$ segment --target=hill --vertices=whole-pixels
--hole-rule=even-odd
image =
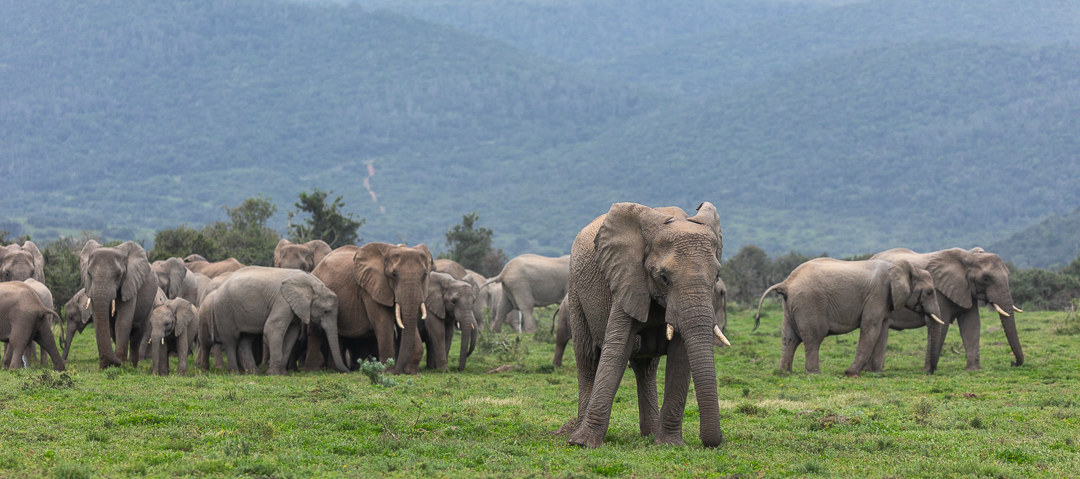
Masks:
[[[998,254],[1007,261],[1012,261],[1018,268],[1050,268],[1054,269],[1066,266],[1080,255],[1080,207],[1069,213],[1061,215],[1051,215],[1006,239],[990,245],[987,249]]]
[[[759,23],[738,25],[646,46],[618,57],[581,63],[586,67],[626,80],[689,96],[699,96],[766,79],[775,72],[794,68],[803,63],[887,44],[947,39],[999,43],[1047,44],[1080,41],[1080,3],[1059,0],[1023,3],[1006,0],[877,0],[808,11],[802,14],[779,16]]]

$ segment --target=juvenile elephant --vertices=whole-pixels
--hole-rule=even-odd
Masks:
[[[22,281],[32,278],[40,282],[45,282],[43,270],[44,264],[44,258],[36,244],[27,240],[22,246],[15,244],[0,247],[0,282],[15,281]]]
[[[936,370],[949,325],[955,320],[958,324],[966,355],[966,370],[981,370],[979,351],[981,324],[978,307],[980,301],[987,303],[998,313],[1001,324],[1015,359],[1011,364],[1018,367],[1024,363],[1024,355],[1019,341],[1013,312],[1023,312],[1013,304],[1010,290],[1008,269],[999,256],[977,248],[970,250],[955,248],[928,253],[917,253],[908,249],[898,248],[879,253],[871,258],[889,261],[906,260],[916,267],[926,269],[932,277],[937,294],[937,299],[944,325],[938,326],[932,325],[928,331],[928,346],[923,370],[931,373]],[[900,330],[918,328],[926,326],[916,314],[900,309],[891,315],[890,328]],[[884,365],[884,349],[875,352],[873,362],[876,369]]]
[[[572,247],[568,285],[567,311],[573,337],[579,390],[578,417],[564,426],[562,431],[571,430],[569,444],[600,447],[607,431],[614,397],[629,360],[637,380],[640,433],[645,436],[655,433],[656,444],[682,444],[682,420],[691,376],[695,384],[700,421],[700,436],[703,446],[716,447],[722,442],[712,338],[721,336],[712,299],[719,274],[722,245],[720,221],[712,203],[702,203],[692,218],[677,207],[654,208],[632,203],[618,203],[578,233]],[[667,354],[664,404],[659,409],[655,379],[660,356]]]
[[[418,324],[428,316],[424,303],[433,262],[429,249],[423,243],[413,247],[397,246],[384,243],[368,243],[362,247],[344,246],[335,250],[311,272],[339,296],[338,335],[344,338],[376,337],[380,362],[395,357],[394,374],[417,374],[423,351]],[[322,364],[321,343],[325,339],[317,328],[309,327],[307,354],[304,363],[305,370],[315,370]],[[394,334],[400,334],[400,345],[395,349]]]
[[[63,359],[67,361],[75,333],[81,333],[92,320],[92,314],[88,306],[89,298],[86,294],[84,289],[80,289],[64,306],[65,322],[66,322],[65,333],[62,346],[63,350]]]
[[[456,325],[462,332],[458,370],[464,370],[467,358],[475,348],[478,332],[473,310],[474,296],[477,286],[468,275],[465,280],[458,280],[447,274],[432,271],[429,278],[425,303],[428,314],[424,322],[424,334],[427,345],[427,369],[436,369],[447,370],[449,354]]]
[[[888,262],[879,260],[857,261],[845,261],[829,258],[816,258],[800,265],[782,282],[767,289],[761,296],[754,330],[759,326],[761,303],[770,292],[775,291],[783,297],[784,314],[781,329],[782,356],[779,369],[790,372],[795,351],[800,343],[805,343],[805,370],[809,373],[820,373],[819,360],[819,346],[826,336],[845,334],[859,328],[860,334],[854,362],[844,373],[849,376],[857,376],[869,365],[875,349],[887,339],[889,315],[894,311],[906,308],[919,315],[926,322],[932,319],[940,323],[933,282],[928,271],[914,267],[907,261]]]
[[[184,258],[184,265],[191,271],[202,274],[210,278],[214,278],[218,276],[237,271],[245,266],[234,258],[229,258],[225,260],[211,263],[201,256],[196,254],[192,254]]]
[[[0,340],[7,344],[2,362],[3,368],[16,369],[22,366],[22,359],[27,346],[33,342],[37,343],[51,357],[55,371],[65,371],[65,364],[56,345],[51,328],[52,321],[57,315],[54,311],[43,304],[37,291],[25,283],[12,281],[0,283]]]
[[[536,328],[533,312],[535,307],[559,303],[566,294],[570,255],[552,258],[531,254],[523,254],[509,261],[499,275],[486,281],[484,286],[495,283],[502,283],[503,288],[502,298],[495,311],[492,330],[499,332],[509,311],[516,309],[522,312],[521,326],[514,326],[515,331],[535,332]]]
[[[188,355],[193,345],[198,326],[198,313],[196,307],[184,298],[174,298],[166,301],[161,305],[155,308],[150,319],[150,328],[151,332],[149,342],[151,348],[152,372],[159,375],[169,375],[169,353],[175,353],[178,358],[178,373],[186,376],[188,367]]]
[[[80,255],[80,271],[84,290],[90,300],[99,357],[99,367],[103,369],[112,366],[119,366],[128,359],[129,344],[140,345],[159,289],[144,249],[137,243],[129,241],[115,247],[104,247],[91,239],[83,248]],[[139,355],[137,345],[130,358],[132,365],[137,366]],[[116,342],[115,353],[112,348],[112,337]]]
[[[445,273],[458,280],[471,280],[476,286],[475,299],[473,303],[473,314],[478,328],[483,327],[485,309],[489,310],[489,314],[493,319],[495,307],[501,299],[502,289],[501,283],[493,283],[482,289],[479,287],[487,282],[487,278],[474,271],[465,268],[455,261],[448,259],[435,259],[434,271]]]
[[[339,347],[336,320],[338,313],[338,296],[311,274],[297,270],[252,266],[234,272],[207,298],[210,302],[208,330],[213,340],[219,342],[226,354],[230,370],[237,371],[239,362],[237,347],[243,334],[264,336],[269,350],[269,363],[268,374],[285,374],[286,360],[300,331],[300,324],[320,324],[328,339],[334,370],[346,373]],[[247,370],[255,363],[245,360]]]
[[[158,285],[165,293],[168,299],[182,298],[197,306],[199,283],[196,275],[203,276],[188,269],[180,258],[170,258],[164,261],[160,260],[152,263],[151,267],[158,279]]]
[[[296,244],[286,239],[281,239],[275,248],[273,266],[279,268],[298,269],[307,272],[311,272],[323,258],[331,252],[330,246],[322,240],[314,240],[301,244]]]

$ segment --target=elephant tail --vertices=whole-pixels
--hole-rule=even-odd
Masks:
[[[554,335],[557,322],[557,318],[558,318],[561,307],[557,308],[556,308],[555,312],[554,312],[552,317],[551,332]]]
[[[501,276],[501,272],[500,274],[494,277],[489,279],[482,285],[480,287],[481,290],[489,285],[493,283],[497,283],[502,281]]]
[[[758,307],[757,312],[755,316],[755,321],[754,328],[751,330],[754,331],[759,328],[761,313],[761,308],[764,300],[767,295],[771,292],[775,290],[782,296],[786,296],[785,292],[779,288],[785,283],[778,283],[765,290],[761,296]]]

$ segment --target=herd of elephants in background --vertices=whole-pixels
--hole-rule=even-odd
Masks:
[[[565,346],[572,338],[579,388],[578,415],[561,428],[571,444],[595,447],[603,444],[617,387],[628,365],[636,377],[641,435],[654,435],[657,444],[683,444],[682,420],[691,378],[695,384],[703,445],[710,448],[722,443],[713,347],[731,345],[725,336],[727,289],[720,277],[722,242],[719,213],[706,201],[691,215],[676,207],[653,207],[621,202],[580,230],[569,255],[556,258],[525,254],[510,260],[496,277],[486,278],[449,259],[435,259],[427,247],[374,243],[332,249],[321,239],[298,245],[282,238],[274,252],[274,267],[246,266],[234,259],[210,263],[197,254],[150,263],[144,247],[130,241],[109,248],[90,239],[79,255],[80,290],[58,314],[44,279],[44,257],[31,241],[0,248],[0,339],[6,343],[3,366],[14,370],[37,359],[34,344],[42,346],[40,362],[64,371],[74,335],[93,323],[100,368],[150,360],[152,373],[169,374],[169,356],[178,356],[178,372],[186,375],[189,353],[203,372],[214,366],[234,372],[352,371],[367,359],[393,363],[394,374],[418,374],[422,357],[428,369],[447,370],[455,332],[461,331],[457,369],[462,370],[477,344],[479,328],[500,329],[504,323],[524,332],[535,332],[534,308],[558,303],[555,365],[560,367]],[[825,337],[860,330],[855,357],[846,375],[883,371],[889,329],[928,328],[924,371],[935,373],[950,323],[958,323],[969,370],[979,369],[980,303],[996,309],[1018,367],[1025,361],[1015,323],[1008,269],[998,255],[977,248],[918,253],[902,248],[881,252],[866,260],[811,259],[794,269],[784,281],[767,289],[759,300],[756,330],[762,301],[773,291],[782,298],[781,369],[790,371],[797,346],[804,345],[806,372],[819,373],[818,349]],[[658,402],[656,379],[660,357],[666,355],[664,404]],[[51,328],[64,320],[61,354]],[[491,321],[484,325],[484,311],[490,311]]]

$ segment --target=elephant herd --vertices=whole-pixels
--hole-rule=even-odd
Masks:
[[[574,240],[570,255],[555,259],[526,254],[509,261],[500,274],[488,280],[450,260],[434,259],[427,247],[371,243],[334,249],[318,240],[298,245],[282,239],[274,253],[274,267],[245,266],[234,260],[212,263],[197,255],[149,263],[145,250],[133,241],[109,248],[90,240],[79,254],[83,289],[64,306],[67,323],[61,356],[51,335],[51,322],[59,320],[43,282],[41,254],[31,242],[0,249],[0,341],[9,343],[3,365],[15,369],[32,341],[40,345],[62,371],[74,334],[94,322],[100,368],[151,358],[153,373],[167,374],[170,354],[178,355],[181,373],[186,372],[188,352],[196,352],[196,366],[209,370],[211,357],[231,371],[255,372],[265,362],[267,374],[284,374],[288,369],[353,371],[363,359],[392,360],[395,374],[417,374],[426,351],[426,368],[447,370],[455,331],[461,331],[457,368],[462,370],[476,345],[484,310],[491,311],[493,329],[498,330],[513,310],[521,311],[516,330],[535,331],[534,307],[559,303],[556,366],[568,341],[573,340],[578,382],[578,415],[561,428],[571,444],[593,447],[603,444],[615,395],[627,365],[635,374],[641,435],[654,435],[656,444],[683,444],[682,423],[691,379],[699,408],[701,444],[710,448],[722,443],[713,346],[731,344],[722,332],[726,326],[726,289],[720,277],[722,238],[719,215],[712,203],[704,202],[692,216],[677,207],[656,208],[621,202],[583,228]],[[797,346],[804,344],[806,372],[819,373],[818,350],[825,337],[860,330],[854,362],[844,373],[851,376],[883,370],[888,331],[927,327],[926,373],[936,371],[949,324],[956,320],[967,355],[967,370],[979,369],[979,304],[996,309],[1018,366],[1025,360],[1017,335],[1007,268],[998,256],[981,250],[953,248],[928,254],[893,248],[862,262],[819,258],[800,265],[782,282],[767,289],[760,299],[775,291],[783,300],[780,369],[790,371]],[[661,356],[667,356],[663,404],[658,401],[656,377]]]

